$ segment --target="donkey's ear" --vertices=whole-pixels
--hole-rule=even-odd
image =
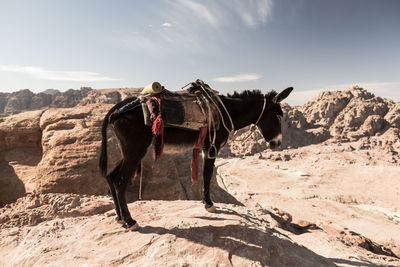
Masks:
[[[293,89],[293,87],[289,87],[285,89],[284,90],[274,97],[273,101],[277,103],[281,102],[283,100],[288,97],[288,96],[291,92]]]

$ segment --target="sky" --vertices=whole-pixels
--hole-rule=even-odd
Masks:
[[[51,88],[62,90],[77,89],[85,85],[96,89],[109,88],[142,87],[156,80],[170,90],[177,90],[188,83],[199,78],[223,94],[246,89],[259,89],[266,93],[273,88],[278,92],[291,85],[296,89],[286,101],[290,104],[303,104],[322,90],[342,90],[356,84],[380,96],[400,101],[400,1],[394,0],[218,0],[155,0],[149,1],[129,0],[0,0],[0,92],[11,92],[27,88],[36,93]]]

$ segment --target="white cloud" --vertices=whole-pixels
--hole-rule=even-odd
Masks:
[[[168,0],[166,1],[169,6],[169,10],[162,12],[165,14],[164,17],[182,22],[187,25],[189,20],[192,23],[197,20],[215,27],[224,26],[231,27],[237,17],[239,17],[240,21],[246,26],[251,27],[255,27],[261,24],[265,24],[272,17],[273,0],[231,0],[209,1],[187,0]]]
[[[216,16],[213,15],[206,6],[202,4],[195,1],[189,0],[177,0],[177,5],[175,5],[175,8],[182,9],[182,8],[187,9],[186,12],[190,17],[196,16],[212,25],[213,26],[217,26],[218,22]]]
[[[164,28],[168,28],[172,27],[172,24],[167,22],[164,23],[160,26],[166,27]]]
[[[272,0],[261,0],[257,2],[257,10],[259,17],[260,21],[264,23],[270,18],[272,14],[272,10],[273,2]]]
[[[158,31],[158,36],[161,40],[157,43],[163,44],[163,48],[167,51],[174,51],[178,49],[183,52],[192,53],[199,53],[206,52],[210,50],[215,50],[219,47],[215,44],[218,42],[214,39],[210,41],[205,41],[205,37],[218,30],[218,18],[211,12],[211,8],[207,7],[202,3],[190,0],[165,0],[166,6],[161,10],[159,10],[160,17],[167,23],[173,25],[173,27],[168,27],[162,26],[163,30]],[[220,35],[213,33],[217,36]]]
[[[263,76],[262,75],[254,73],[248,73],[246,74],[240,74],[231,76],[219,77],[213,79],[214,81],[219,82],[231,83],[234,82],[241,82],[254,81],[259,79]]]
[[[81,71],[54,71],[45,69],[41,67],[29,66],[7,65],[0,65],[0,71],[5,71],[14,72],[31,75],[36,78],[44,80],[71,81],[84,81],[88,82],[101,81],[117,81],[118,79],[113,78],[105,76],[101,76],[100,74],[95,72]]]
[[[273,1],[271,0],[246,0],[248,1],[240,0],[229,0],[229,6],[236,15],[239,16],[242,21],[246,26],[251,27],[255,27],[261,24],[265,24],[272,15],[272,11]]]
[[[273,0],[218,0],[220,1],[208,0],[203,1],[197,0],[164,0],[165,5],[159,12],[160,17],[166,22],[174,26],[169,28],[166,32],[167,27],[163,26],[164,31],[158,33],[163,40],[174,45],[171,49],[181,49],[184,51],[192,53],[207,53],[210,51],[223,50],[226,46],[231,44],[232,38],[231,34],[235,34],[236,30],[241,27],[254,28],[267,23],[271,17],[272,13]]]

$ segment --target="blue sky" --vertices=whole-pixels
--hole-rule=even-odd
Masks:
[[[12,92],[26,87],[37,93],[51,87],[62,90],[84,86],[96,88],[140,87],[157,80],[171,90],[177,89],[189,82],[200,78],[222,93],[245,89],[260,89],[265,92],[271,89],[281,90],[289,86],[295,86],[295,92],[287,101],[292,104],[301,104],[321,90],[339,90],[357,84],[381,96],[400,101],[400,1],[380,0],[373,1],[367,0],[207,0],[203,1],[189,0],[115,1],[95,0],[38,0],[34,1],[0,0],[0,92]]]

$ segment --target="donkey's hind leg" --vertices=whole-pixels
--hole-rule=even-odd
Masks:
[[[114,185],[116,189],[116,193],[119,205],[121,217],[124,222],[125,222],[124,227],[130,230],[137,230],[139,226],[136,221],[132,218],[128,208],[125,195],[127,186],[130,180],[133,176],[135,171],[140,163],[140,162],[145,155],[148,147],[151,141],[151,135],[148,135],[147,141],[144,137],[140,146],[130,147],[126,147],[126,150],[124,152],[124,157],[120,171],[120,178],[118,181],[114,181]]]
[[[208,212],[213,212],[217,211],[210,197],[210,185],[211,179],[213,175],[214,167],[215,160],[219,150],[221,144],[217,143],[216,142],[214,149],[210,149],[210,144],[209,144],[206,139],[206,144],[203,150],[204,159],[203,176],[203,202],[205,203],[205,207]]]
[[[118,201],[121,218],[124,223],[124,227],[130,230],[137,230],[138,226],[137,222],[132,218],[127,205],[126,196],[126,190],[130,180],[132,178],[133,174],[137,167],[139,161],[129,161],[123,160],[120,173],[120,178],[118,181],[114,181],[114,185],[116,190],[117,201]]]
[[[203,202],[205,203],[205,207],[207,211],[211,212],[215,212],[216,209],[210,197],[210,183],[213,173],[214,168],[215,158],[211,158],[211,159],[205,156],[204,158],[203,179]]]
[[[118,200],[116,193],[115,187],[114,185],[114,181],[119,180],[121,165],[122,167],[122,159],[111,172],[106,176],[106,180],[107,180],[114,203],[114,205],[117,217],[116,216],[116,221],[120,223],[123,223],[121,216]]]

